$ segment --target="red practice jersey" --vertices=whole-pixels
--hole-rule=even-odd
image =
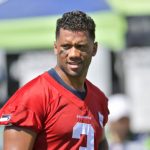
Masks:
[[[86,79],[87,94],[84,100],[82,100],[61,85],[46,72],[45,73],[37,77],[18,90],[6,103],[3,107],[0,112],[0,125],[10,125],[12,124],[17,126],[24,127],[28,128],[37,132],[37,137],[34,146],[34,150],[84,150],[98,150],[98,145],[102,135],[103,128],[107,121],[109,112],[107,106],[107,99],[103,93],[100,90],[87,80]]]

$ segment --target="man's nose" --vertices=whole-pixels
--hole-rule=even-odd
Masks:
[[[70,49],[69,54],[69,56],[72,57],[80,57],[80,50],[79,50],[75,47],[74,46]]]

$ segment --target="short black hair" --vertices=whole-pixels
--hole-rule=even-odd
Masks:
[[[62,18],[60,18],[57,20],[56,31],[56,40],[59,35],[60,31],[61,28],[72,31],[87,31],[89,34],[90,37],[94,42],[95,38],[95,28],[96,26],[94,20],[89,16],[85,13],[81,11],[75,10],[77,11],[73,11],[69,12],[63,14]]]

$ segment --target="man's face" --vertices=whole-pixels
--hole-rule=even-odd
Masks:
[[[55,52],[57,55],[57,66],[66,74],[70,76],[76,76],[80,77],[82,76],[86,76],[91,59],[96,53],[97,49],[97,43],[94,43],[92,39],[90,39],[88,32],[75,31],[71,31],[63,29],[60,29],[60,33],[56,41],[54,46]]]

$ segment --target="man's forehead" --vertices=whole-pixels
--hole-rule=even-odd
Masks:
[[[84,30],[74,30],[61,28],[60,31],[60,32],[73,33],[82,34],[80,33],[84,34],[82,33],[86,34],[89,34],[89,32]]]
[[[74,31],[63,29],[61,29],[58,37],[56,37],[60,39],[59,40],[65,39],[69,38],[67,39],[71,38],[74,39],[74,38],[78,38],[79,40],[79,38],[87,40],[91,39],[90,38],[89,33],[86,31]]]

